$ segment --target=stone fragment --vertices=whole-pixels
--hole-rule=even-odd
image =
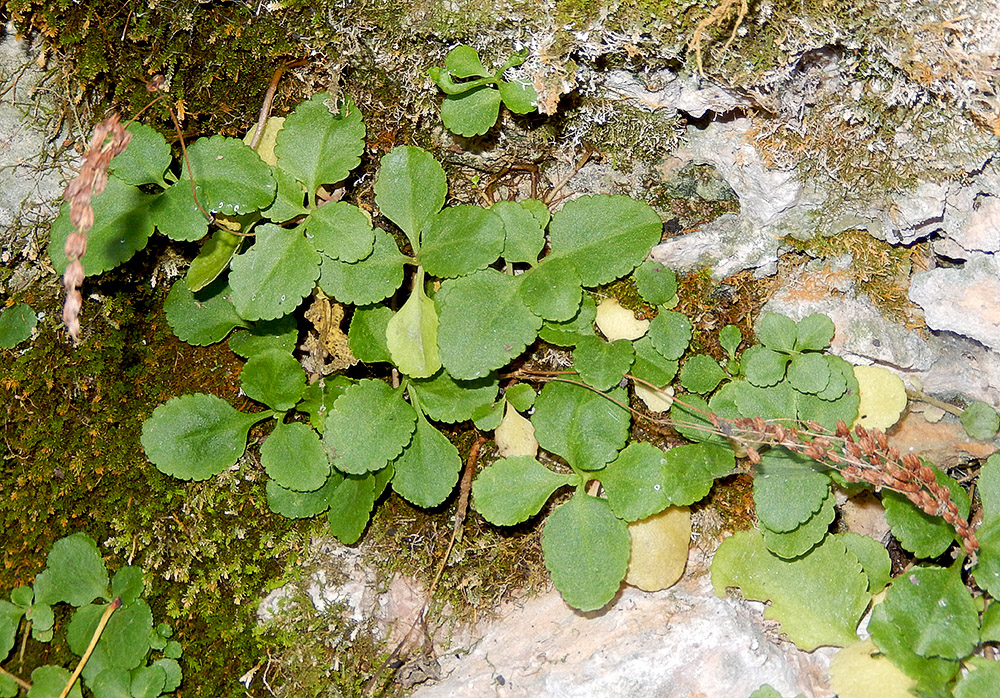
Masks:
[[[993,255],[973,254],[964,266],[957,268],[939,268],[916,274],[912,277],[909,298],[923,309],[927,325],[932,329],[952,332],[975,340],[994,351],[1000,348],[1000,262]]]

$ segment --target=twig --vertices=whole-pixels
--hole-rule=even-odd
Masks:
[[[264,133],[266,123],[269,116],[275,94],[279,81],[287,66],[282,65],[278,67],[273,76],[266,91],[263,103],[260,110],[254,134],[250,146],[252,149],[256,150]]]
[[[3,669],[4,668],[0,667],[0,674],[5,675],[9,677],[22,688],[25,690],[31,690],[32,684]]]
[[[548,192],[541,199],[543,203],[550,205],[553,201],[559,192],[583,167],[593,154],[594,151],[588,147],[581,158],[577,162],[571,172],[561,180]]]
[[[58,698],[66,698],[76,680],[77,680],[95,648],[105,627],[114,611],[122,605],[121,597],[116,597],[103,613],[98,625],[86,650],[77,666]]]

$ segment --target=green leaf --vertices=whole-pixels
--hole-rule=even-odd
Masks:
[[[783,315],[772,313],[766,313],[761,318],[758,324],[757,335],[758,340],[769,349],[773,351],[790,353],[794,350],[798,332],[795,321]]]
[[[955,529],[941,517],[928,515],[901,494],[888,491],[883,493],[882,499],[886,512],[886,519],[894,535],[903,547],[921,558],[933,558],[943,554],[956,539]],[[970,499],[964,489],[958,482],[935,467],[934,472],[938,484],[948,489],[961,517],[967,519],[970,509]]]
[[[346,475],[330,496],[330,509],[327,515],[331,533],[347,546],[355,543],[361,536],[370,519],[371,511],[378,496],[376,473],[369,472],[363,475]]]
[[[558,474],[545,467],[531,456],[517,456],[497,460],[478,474],[472,486],[473,504],[477,512],[493,525],[510,526],[520,523],[537,514],[555,491],[559,488],[573,483],[576,478],[571,474]]]
[[[131,604],[139,598],[144,590],[143,571],[141,567],[130,565],[120,569],[114,576],[111,583],[111,598],[120,598],[123,604]]]
[[[887,550],[880,542],[870,537],[850,532],[840,535],[848,550],[858,558],[869,581],[868,592],[874,595],[883,590],[891,582],[891,561]]]
[[[829,535],[807,555],[793,560],[784,560],[770,553],[765,546],[763,537],[758,531],[742,531],[727,539],[717,549],[712,565],[712,583],[717,595],[724,596],[727,587],[740,587],[745,597],[770,602],[764,618],[779,620],[783,631],[801,650],[810,651],[822,645],[845,646],[857,641],[856,628],[869,602],[868,580],[857,558],[847,550],[841,536]]]
[[[755,476],[753,493],[757,516],[761,525],[779,533],[789,532],[805,522],[818,511],[829,494],[830,479],[822,470],[822,466],[805,456],[778,447],[763,455]]]
[[[723,327],[719,334],[719,340],[720,344],[726,352],[730,359],[735,359],[736,353],[739,346],[742,341],[742,333],[737,326],[730,324]]]
[[[19,686],[12,676],[4,674],[0,674],[0,698],[16,698],[20,690]]]
[[[334,471],[330,475],[325,484],[319,489],[307,492],[299,492],[281,487],[275,480],[268,479],[265,489],[269,508],[276,513],[291,519],[312,517],[321,514],[329,508],[333,494],[344,479],[343,475]]]
[[[1000,454],[992,454],[980,468],[977,486],[982,506],[984,522],[1000,518]]]
[[[566,260],[547,258],[518,277],[520,284],[519,292],[526,305],[538,316],[551,321],[567,321],[572,319],[579,311],[583,293],[578,276],[573,265]]]
[[[828,365],[830,378],[826,387],[815,396],[826,401],[836,401],[843,397],[856,397],[858,393],[857,380],[853,372],[853,366],[840,357],[825,354],[824,358]],[[843,421],[848,424],[852,424],[856,414]],[[850,395],[844,394],[850,390]]]
[[[791,391],[791,396],[795,404],[795,411],[797,418],[801,421],[813,421],[817,422],[830,431],[834,431],[838,421],[843,421],[847,424],[852,424],[857,416],[860,399],[855,386],[844,392],[841,397],[835,400],[826,400],[817,395],[808,395],[795,391]],[[856,386],[856,382],[852,375],[851,385]]]
[[[209,220],[199,207],[192,194],[191,181],[186,178],[176,182],[160,195],[154,198],[149,206],[149,216],[151,221],[162,234],[179,241],[196,241],[208,234]]]
[[[441,105],[441,117],[446,127],[455,134],[466,137],[471,137],[485,134],[496,122],[499,115],[499,107],[501,103],[501,96],[499,91],[489,86],[483,85],[458,94],[448,94]]]
[[[623,339],[610,343],[596,337],[583,337],[577,344],[573,353],[574,367],[584,382],[600,391],[610,390],[621,382],[624,374],[628,372],[635,358],[635,353],[631,342]]]
[[[535,428],[535,436],[542,448],[564,458],[573,467],[585,470],[597,470],[608,464],[627,443],[630,425],[630,416],[627,410],[611,401],[609,397],[627,404],[627,396],[624,390],[617,389],[605,395],[580,386],[561,382],[550,382],[544,386],[537,399],[531,421]]]
[[[1000,593],[1000,519],[995,517],[989,518],[984,517],[983,522],[976,533],[979,544],[978,558],[974,570],[974,578],[978,587],[989,592],[995,599]]]
[[[346,389],[328,416],[323,438],[325,446],[330,450],[332,464],[343,472],[357,475],[379,470],[398,456],[409,441],[415,428],[416,414],[413,408],[402,399],[402,388],[394,390],[385,383],[375,380],[363,380]]]
[[[356,263],[343,263],[324,256],[321,262],[319,286],[328,295],[345,304],[362,306],[376,303],[394,294],[403,282],[403,264],[409,259],[401,254],[391,236],[380,229],[375,229],[373,252],[366,258]]]
[[[540,338],[548,343],[560,346],[575,346],[581,337],[596,336],[593,326],[596,319],[596,303],[590,294],[584,294],[582,300],[580,309],[572,319],[564,322],[558,322],[552,321],[544,322],[538,333]]]
[[[537,199],[528,198],[517,203],[532,213],[539,225],[543,230],[549,223],[551,216],[548,206],[543,202]]]
[[[534,404],[537,394],[535,390],[530,384],[524,383],[520,383],[508,386],[504,393],[504,397],[509,404],[517,410],[521,412],[525,412],[531,408]]]
[[[776,532],[766,527],[761,528],[765,544],[769,551],[781,558],[786,559],[796,558],[805,554],[821,541],[827,534],[836,514],[834,496],[827,496],[819,510],[803,523],[793,530],[782,533]]]
[[[499,387],[497,375],[493,372],[482,378],[466,381],[457,381],[442,369],[433,376],[426,379],[411,380],[410,385],[417,393],[421,409],[426,416],[436,421],[450,423],[461,422],[472,418],[478,410],[492,404],[498,393]]]
[[[633,442],[618,454],[617,458],[608,464],[598,475],[607,496],[607,500],[616,516],[629,522],[637,521],[661,512],[671,504],[670,496],[663,484],[664,467],[667,463],[664,452],[647,442]]]
[[[56,541],[48,554],[46,569],[36,577],[34,586],[36,603],[49,605],[61,602],[65,602],[77,607],[88,604],[98,597],[109,598],[109,579],[103,560],[94,540],[83,533],[76,533]]]
[[[822,351],[830,345],[835,333],[835,324],[826,314],[816,313],[803,318],[798,321],[796,328],[796,337],[794,345],[794,349],[798,351]]]
[[[34,593],[32,587],[28,586],[20,586],[14,588],[9,595],[12,603],[25,609],[31,606],[34,602]]]
[[[115,177],[130,185],[156,184],[164,188],[168,186],[164,179],[164,173],[172,161],[170,148],[163,136],[149,126],[133,121],[126,129],[133,136],[126,149],[111,160],[109,170]]]
[[[153,223],[150,217],[150,206],[156,197],[148,195],[112,176],[108,180],[105,190],[93,199],[94,225],[87,234],[87,249],[80,261],[87,276],[97,276],[128,260],[139,250],[143,249],[153,231]],[[69,264],[64,249],[67,238],[74,229],[69,220],[69,205],[64,204],[52,226],[50,237],[49,254],[56,272],[62,274]]]
[[[742,357],[741,362],[744,373],[748,382],[755,386],[765,388],[775,385],[783,380],[790,357],[786,354],[780,353],[760,345],[755,345],[746,350]]]
[[[708,443],[728,447],[728,441],[722,436],[716,433],[718,430],[711,423],[706,415],[710,410],[708,402],[698,395],[684,395],[683,402],[675,399],[670,409],[670,423],[672,427],[688,440],[698,443]]]
[[[583,196],[566,204],[553,218],[549,228],[551,247],[550,257],[560,257],[570,260],[576,268],[583,286],[591,287],[610,282],[629,273],[648,255],[651,248],[660,241],[662,223],[658,214],[646,204],[626,196],[612,195]]]
[[[398,146],[381,159],[378,177],[374,186],[376,201],[381,213],[402,229],[417,252],[417,236],[426,222],[443,207],[447,193],[447,180],[443,169],[429,152],[411,146]]]
[[[349,97],[338,105],[332,104],[335,99],[329,92],[323,92],[300,104],[286,119],[277,136],[275,151],[278,167],[303,183],[311,200],[320,185],[337,183],[345,179],[353,169],[360,164],[360,157],[364,150],[365,129],[361,112]]]
[[[748,418],[761,417],[765,419],[788,419],[795,404],[796,393],[786,381],[782,381],[775,385],[767,388],[756,387],[745,381],[734,381],[733,386],[735,403],[740,412],[741,416]]]
[[[87,683],[97,696],[104,698],[131,698],[129,672],[123,669],[112,668],[103,670],[99,673],[93,673]]]
[[[15,643],[20,620],[24,613],[23,609],[6,601],[0,600],[0,659],[5,661]]]
[[[516,278],[488,269],[468,276],[444,282],[436,297],[439,314],[438,340],[441,359],[445,367],[454,378],[467,380],[478,378],[505,366],[524,351],[537,335],[542,320],[528,309],[518,295],[519,283]]]
[[[423,415],[418,414],[416,428],[410,442],[394,462],[393,490],[417,506],[428,508],[441,504],[449,495],[457,484],[462,465],[462,460],[455,446],[439,431],[427,422]]]
[[[328,202],[312,212],[305,221],[305,236],[315,250],[341,262],[354,263],[369,256],[373,251],[374,230],[368,216],[357,207],[344,202]]]
[[[25,303],[19,303],[0,312],[0,348],[11,349],[21,342],[29,338],[37,322],[37,317],[34,311]]]
[[[468,274],[478,269],[483,269],[497,260],[503,249],[505,232],[502,219],[487,209],[471,205],[459,205],[446,208],[428,218],[421,229],[420,250],[416,260],[432,275],[441,278],[450,278]]]
[[[298,329],[295,316],[290,313],[277,319],[253,322],[247,330],[238,330],[232,334],[228,342],[230,349],[239,356],[248,358],[258,353],[274,349],[282,350],[286,353],[292,353],[297,345],[298,337]]]
[[[415,378],[427,378],[435,374],[441,367],[441,361],[438,350],[437,339],[439,322],[434,302],[424,293],[424,270],[419,266],[413,282],[413,289],[409,298],[400,310],[388,321],[385,333],[386,345],[392,361],[402,373]]]
[[[481,405],[473,413],[471,417],[476,428],[485,432],[494,431],[501,423],[505,413],[505,408],[506,402],[503,400],[499,400],[493,403]]]
[[[982,698],[996,693],[997,686],[1000,682],[1000,666],[995,661],[973,656],[968,663],[976,668],[961,678],[955,688],[954,694],[955,698]]]
[[[501,81],[498,86],[500,95],[504,104],[512,112],[518,114],[527,114],[537,109],[537,93],[532,84],[519,81]]]
[[[241,388],[248,397],[279,411],[286,411],[292,409],[302,397],[306,384],[306,375],[301,365],[289,354],[277,349],[273,349],[254,354],[246,363],[241,374]]]
[[[131,698],[156,698],[161,694],[166,683],[166,673],[164,669],[154,664],[146,667],[141,667],[134,670],[131,675],[131,681],[130,690]]]
[[[524,202],[501,201],[494,204],[490,210],[498,215],[503,222],[505,231],[505,241],[502,256],[508,263],[528,263],[533,265],[537,263],[538,257],[544,247],[545,241],[543,226]]]
[[[27,698],[58,698],[71,676],[71,672],[64,668],[50,665],[46,665],[34,669],[31,673],[31,681],[32,687],[27,694]],[[80,686],[80,680],[78,679],[66,698],[83,698]]]
[[[344,376],[337,376],[321,378],[318,382],[308,385],[304,391],[302,399],[296,407],[297,410],[307,413],[314,429],[321,433],[325,425],[327,415],[336,400],[348,386],[352,385],[355,381]]]
[[[546,566],[550,573],[553,583],[567,603],[581,611],[593,611],[602,608],[615,596],[626,573],[630,554],[631,540],[626,523],[616,517],[606,501],[578,493],[549,516],[543,531],[542,547]]]
[[[285,489],[305,492],[319,490],[328,480],[331,472],[329,460],[315,431],[305,424],[278,422],[274,430],[260,448],[261,463],[268,475]]]
[[[143,663],[150,649],[148,639],[153,627],[151,610],[144,600],[140,599],[131,604],[124,605],[112,614],[96,647],[92,656],[96,666],[111,667],[127,670],[134,669]],[[89,681],[88,673],[84,672],[84,678]]]
[[[730,474],[735,467],[735,459],[731,448],[718,446],[707,443],[698,443],[678,446],[667,451],[663,456],[662,482],[664,491],[672,506],[686,506],[699,501],[708,495],[715,479]]]
[[[946,659],[963,659],[973,653],[979,641],[979,620],[974,601],[961,579],[959,566],[953,569],[928,567],[913,569],[897,578],[888,590],[884,603],[887,620],[905,636],[913,652],[924,657],[940,657]],[[886,625],[880,624],[871,629],[873,640],[884,651],[882,641],[887,631]]]
[[[993,599],[989,603],[982,615],[982,620],[980,632],[982,642],[987,643],[994,643],[1000,641],[1000,603]],[[2,646],[0,646],[0,655],[2,655]]]
[[[648,335],[655,349],[665,358],[671,360],[678,360],[683,356],[688,347],[692,334],[692,322],[683,314],[675,311],[661,310],[651,322],[649,328]]]
[[[389,352],[386,339],[386,332],[388,325],[394,314],[391,309],[383,305],[355,307],[348,333],[349,347],[356,358],[365,363],[392,362],[392,358]]]
[[[788,381],[792,387],[802,393],[817,394],[824,390],[829,384],[831,372],[825,357],[814,352],[793,357],[787,368]]]
[[[874,606],[868,629],[874,642],[881,653],[891,660],[893,664],[909,676],[919,681],[920,687],[926,691],[933,691],[929,695],[942,695],[944,688],[961,668],[959,662],[936,657],[922,657],[914,651],[911,635],[902,628],[889,613],[884,602]],[[907,579],[905,575],[896,579],[897,583]]]
[[[474,49],[466,45],[459,45],[450,51],[445,60],[445,68],[456,78],[487,77],[491,75],[482,64],[478,54]]]
[[[229,279],[232,290],[231,299],[238,313],[247,320],[274,319],[293,311],[313,289],[320,272],[320,256],[310,245],[299,230],[287,230],[272,224],[264,224],[256,229],[255,243],[245,253],[233,257]]]
[[[727,377],[713,357],[702,354],[697,354],[688,358],[680,369],[680,383],[688,391],[700,394],[704,394],[712,391]]]
[[[637,267],[633,275],[638,292],[645,301],[653,305],[661,305],[670,303],[677,295],[677,281],[676,274],[668,267],[653,260],[647,260]]]
[[[163,690],[166,694],[175,691],[180,685],[182,678],[182,672],[179,664],[175,659],[165,658],[153,662],[153,665],[161,667],[165,671],[166,679]]]
[[[640,379],[659,387],[665,386],[673,379],[677,372],[678,364],[676,360],[667,359],[654,348],[652,341],[647,335],[633,342],[636,358],[630,370],[630,374]]]
[[[147,456],[162,473],[182,479],[204,480],[214,476],[235,464],[246,448],[247,433],[253,424],[267,417],[267,413],[246,414],[238,412],[223,399],[207,394],[193,394],[173,398],[155,409],[151,417],[143,423],[141,442]]]
[[[204,245],[198,255],[192,262],[185,277],[185,284],[190,291],[197,292],[204,288],[218,278],[220,274],[228,268],[231,260],[239,248],[243,238],[221,229],[216,231]]]
[[[164,303],[164,309],[168,324],[179,339],[192,345],[205,346],[223,340],[235,327],[247,327],[246,323],[237,313],[230,299],[231,290],[224,280],[220,279],[193,294],[185,283],[174,283]]]
[[[983,440],[989,440],[995,437],[1000,426],[1000,417],[995,409],[987,403],[980,401],[974,401],[964,410],[960,418],[965,431],[970,437]]]
[[[277,183],[277,191],[273,203],[261,211],[263,216],[274,223],[284,223],[309,212],[304,204],[305,198],[305,192],[304,185],[291,175],[279,168],[273,167],[272,173]]]
[[[32,637],[37,640],[43,642],[49,642],[52,638],[52,631],[54,624],[54,613],[51,605],[44,603],[36,603],[31,605],[29,609],[25,614],[25,619],[31,622]],[[42,635],[47,635],[47,637],[42,637]]]

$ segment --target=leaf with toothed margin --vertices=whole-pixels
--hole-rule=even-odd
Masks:
[[[344,202],[329,202],[315,210],[309,215],[304,224],[306,237],[313,248],[325,255],[342,262],[354,263],[367,257],[373,252],[374,230],[368,217],[357,207]]]
[[[204,346],[221,341],[236,327],[246,327],[247,323],[239,316],[230,300],[231,291],[226,283],[220,279],[195,293],[191,292],[184,282],[175,283],[168,294],[164,306],[167,321],[176,336],[183,341],[193,345]]]
[[[375,229],[373,251],[369,256],[355,263],[339,262],[322,254],[318,286],[328,295],[345,304],[360,306],[379,302],[395,293],[402,283],[404,264],[409,258],[401,254],[391,236],[380,229]]]
[[[573,483],[577,477],[572,474],[558,474],[545,467],[531,456],[515,456],[496,461],[485,468],[477,476],[472,486],[473,506],[487,521],[497,526],[511,526],[520,523],[537,514],[557,489]],[[511,487],[511,483],[517,483],[517,487]]]
[[[327,418],[323,437],[324,445],[329,449],[333,466],[346,473],[358,475],[378,470],[397,457],[410,440],[416,421],[416,412],[402,397],[402,387],[395,390],[379,380],[363,380],[346,389],[336,401]]]
[[[462,460],[454,444],[422,415],[418,414],[416,427],[410,442],[393,463],[395,473],[392,480],[393,490],[410,502],[424,508],[434,507],[442,503],[450,494],[457,484],[462,465]]]
[[[427,221],[443,207],[447,191],[447,181],[443,168],[428,151],[411,146],[398,146],[380,160],[380,170],[374,186],[377,204],[382,214],[402,229],[411,243],[419,244],[417,236]]]
[[[536,400],[531,421],[535,428],[535,436],[542,448],[562,457],[575,468],[586,470],[599,470],[614,458],[627,442],[631,422],[628,410],[615,402],[627,404],[627,395],[623,389],[616,389],[604,394],[582,386],[559,382],[550,382],[545,385]]]
[[[255,243],[244,253],[233,258],[229,280],[232,291],[231,299],[239,315],[250,320],[269,320],[283,316],[299,306],[303,298],[311,292],[320,273],[320,255],[312,248],[299,229],[288,230],[269,223],[257,227]]]
[[[460,205],[445,208],[427,219],[421,230],[420,252],[417,256],[418,261],[431,275],[441,278],[449,278],[465,275],[488,266],[498,259],[504,247],[504,227],[502,219],[490,210],[471,205]]]

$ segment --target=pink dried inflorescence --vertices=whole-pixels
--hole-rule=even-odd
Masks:
[[[79,174],[67,186],[64,197],[70,206],[70,221],[74,228],[67,238],[64,251],[69,263],[64,273],[63,281],[66,292],[63,314],[63,319],[74,342],[79,342],[80,334],[79,314],[82,307],[82,296],[79,289],[85,277],[84,269],[80,261],[87,249],[87,234],[94,224],[94,215],[90,200],[104,191],[107,182],[107,171],[112,159],[126,148],[132,137],[121,124],[119,115],[115,114],[97,126]]]

